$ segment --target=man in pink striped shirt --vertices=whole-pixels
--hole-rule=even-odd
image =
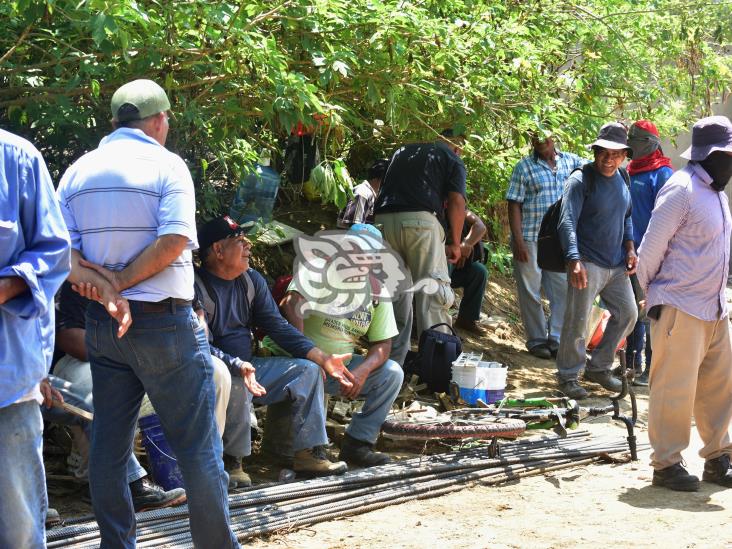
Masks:
[[[688,445],[692,413],[704,445],[699,453],[705,460],[703,480],[732,488],[730,424],[732,417],[732,357],[725,291],[728,269],[732,223],[727,197],[722,191],[732,176],[732,123],[724,116],[713,116],[698,121],[692,129],[692,146],[681,155],[690,161],[687,166],[673,175],[658,193],[648,228],[639,249],[638,280],[645,291],[654,348],[650,374],[649,437],[652,448],[653,484],[674,490],[695,491],[699,489],[699,479],[684,469],[681,453]]]

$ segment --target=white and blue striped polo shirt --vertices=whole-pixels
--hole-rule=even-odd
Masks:
[[[122,292],[123,297],[134,300],[154,302],[170,297],[191,300],[194,294],[193,283],[192,250],[198,247],[195,220],[195,199],[193,182],[189,170],[181,158],[138,129],[120,128],[103,139],[97,149],[86,154],[69,167],[62,178],[57,192],[72,244],[88,260],[116,271],[122,270],[159,237],[170,233],[188,237],[188,244],[184,252],[171,264],[159,273]]]

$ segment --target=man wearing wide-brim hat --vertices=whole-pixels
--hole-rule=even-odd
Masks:
[[[689,161],[686,167],[674,174],[658,193],[648,228],[639,247],[638,280],[645,291],[653,345],[653,353],[650,374],[649,437],[652,448],[653,484],[680,491],[694,491],[699,489],[699,478],[688,473],[682,464],[681,452],[688,446],[692,414],[704,445],[698,454],[705,459],[703,480],[732,488],[730,424],[732,417],[732,348],[730,343],[728,313],[725,292],[730,252],[730,235],[732,228],[728,199],[723,190],[732,176],[732,123],[724,116],[712,116],[698,121],[692,128],[692,145],[681,156]]]
[[[557,357],[557,374],[560,388],[567,396],[577,399],[585,398],[588,393],[579,383],[578,376],[585,369],[584,379],[597,383],[609,391],[620,392],[621,381],[612,375],[611,370],[617,345],[631,330],[637,318],[637,311],[629,275],[635,272],[637,257],[634,249],[630,194],[627,185],[627,174],[620,166],[632,152],[627,143],[627,131],[621,123],[607,123],[600,129],[597,139],[588,146],[594,152],[594,161],[571,174],[565,185],[560,213],[559,234],[567,265],[568,289],[564,320]],[[584,333],[586,321],[594,301],[599,294],[611,315],[601,341],[587,361]]]

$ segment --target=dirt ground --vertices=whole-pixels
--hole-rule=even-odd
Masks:
[[[373,512],[259,539],[249,543],[252,547],[343,548],[422,548],[426,547],[457,548],[555,548],[604,546],[633,547],[732,547],[732,490],[704,483],[698,493],[679,493],[653,487],[647,449],[636,463],[582,466],[494,487],[475,485],[442,497],[392,506]],[[465,349],[481,351],[486,358],[507,364],[509,368],[507,393],[513,396],[549,395],[555,390],[553,361],[536,359],[525,351],[512,279],[495,277],[489,282],[484,311],[494,319],[487,337],[478,339],[463,333]],[[74,496],[58,497],[51,495],[51,505],[58,504],[65,516],[89,513],[89,507]],[[647,388],[636,388],[639,407],[638,443],[646,442]],[[702,443],[694,429],[690,446],[684,456],[691,470],[700,476],[703,463],[696,454]],[[625,428],[620,424],[601,418],[583,426],[593,432],[625,434]],[[593,396],[582,405],[604,405],[608,403],[600,386],[588,384]],[[255,479],[262,469],[254,466]]]
[[[549,475],[532,477],[500,486],[473,486],[446,496],[398,505],[361,515],[321,524],[255,541],[252,547],[349,548],[397,547],[402,548],[551,548],[612,546],[625,547],[711,548],[732,547],[732,490],[705,483],[698,493],[678,493],[652,487],[648,450],[641,452],[637,462],[613,465],[592,465],[559,471]],[[505,319],[483,339],[465,337],[465,349],[482,351],[487,357],[509,365],[509,391],[512,396],[546,394],[555,390],[553,361],[536,359],[525,351],[512,280],[493,278],[487,291],[485,313]],[[637,388],[639,410],[638,443],[646,442],[647,388]],[[696,454],[702,443],[694,429],[690,446],[684,456],[691,470],[700,476],[703,462]],[[612,432],[624,437],[625,427],[602,418],[594,423],[582,423],[593,432]],[[600,386],[590,385],[594,396],[582,404],[601,405],[608,403]]]

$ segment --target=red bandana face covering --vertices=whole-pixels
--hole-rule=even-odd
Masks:
[[[633,158],[628,165],[628,174],[633,175],[640,173],[652,171],[665,166],[673,169],[670,159],[663,155],[660,144],[659,133],[655,125],[650,120],[639,120],[632,125],[628,134],[628,143],[633,151]]]
[[[670,158],[664,156],[661,149],[657,149],[653,153],[641,158],[631,160],[628,166],[628,172],[631,176],[640,173],[652,171],[665,166],[673,169],[673,168]]]

